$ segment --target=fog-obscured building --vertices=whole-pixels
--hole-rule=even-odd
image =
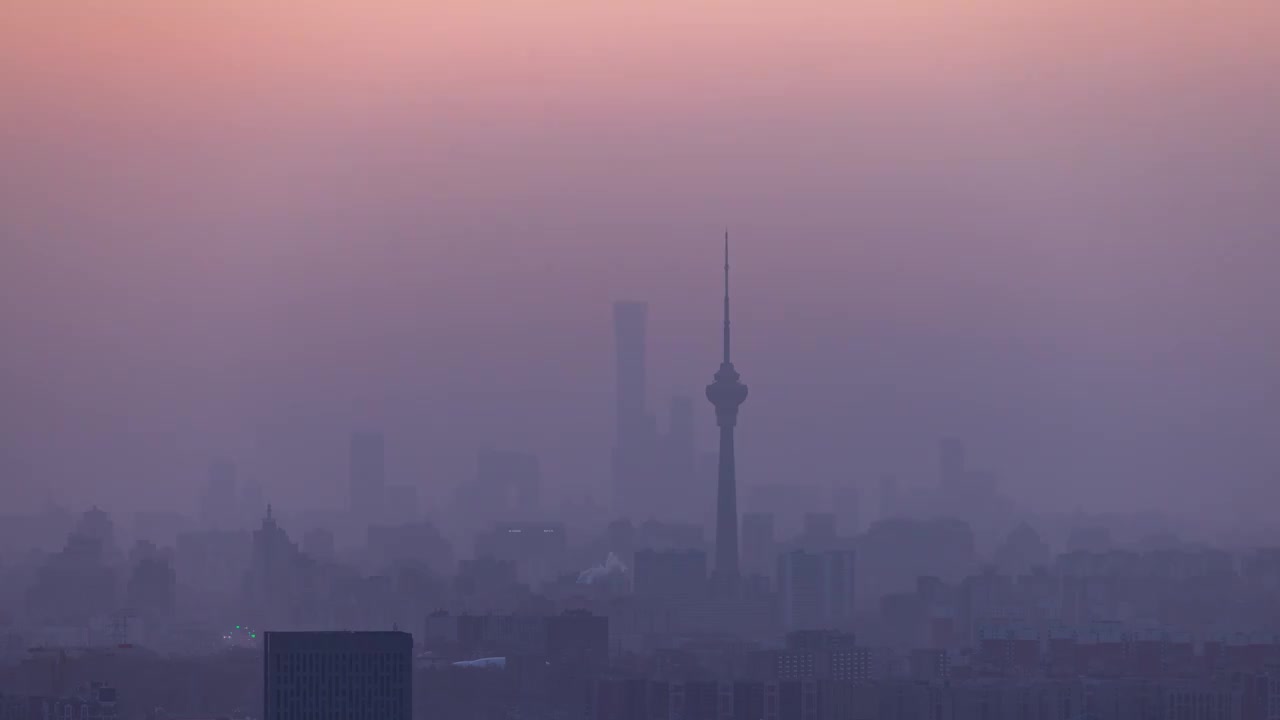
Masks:
[[[797,550],[781,556],[778,561],[777,579],[778,599],[782,624],[785,629],[822,629],[847,627],[853,622],[855,581],[854,553],[849,551],[829,551],[817,553]]]

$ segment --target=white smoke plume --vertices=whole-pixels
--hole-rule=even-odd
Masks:
[[[598,565],[582,571],[577,580],[578,584],[590,585],[605,581],[625,575],[627,568],[614,552],[610,552],[603,564]]]
[[[454,662],[452,666],[462,668],[495,669],[501,669],[506,667],[506,657],[494,657],[492,658],[483,658],[475,660]]]

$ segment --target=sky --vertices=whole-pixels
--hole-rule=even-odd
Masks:
[[[1210,517],[1217,523],[1264,521],[1262,504],[1280,499],[1280,334],[1271,311],[1280,256],[1280,140],[1272,120],[1280,110],[1280,8],[1268,0],[858,0],[600,2],[584,0],[271,0],[183,3],[160,0],[10,0],[0,10],[0,377],[0,505],[190,509],[210,458],[233,457],[281,503],[320,508],[341,503],[347,433],[369,427],[386,431],[392,477],[441,498],[469,475],[479,446],[536,450],[551,484],[565,496],[605,493],[612,426],[611,301],[636,298],[650,302],[650,403],[660,415],[671,393],[700,394],[717,365],[720,237],[727,227],[734,243],[735,362],[752,392],[738,427],[741,484],[862,482],[896,471],[909,483],[932,483],[936,438],[958,434],[1024,506],[1045,510],[1143,508]],[[701,402],[700,444],[712,448],[713,412]]]

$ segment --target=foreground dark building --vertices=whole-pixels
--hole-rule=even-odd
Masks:
[[[264,644],[264,720],[309,720],[316,717],[337,720],[409,720],[412,716],[412,635],[400,632],[267,632]]]

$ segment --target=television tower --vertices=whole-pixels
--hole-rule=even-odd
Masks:
[[[719,369],[714,376],[714,381],[706,387],[706,397],[715,408],[720,434],[718,472],[716,541],[715,563],[712,580],[717,589],[723,592],[733,592],[737,587],[739,579],[738,524],[736,497],[736,484],[734,434],[739,406],[746,400],[748,389],[731,363],[729,276],[729,253],[728,234],[726,230],[724,249],[723,359]]]

